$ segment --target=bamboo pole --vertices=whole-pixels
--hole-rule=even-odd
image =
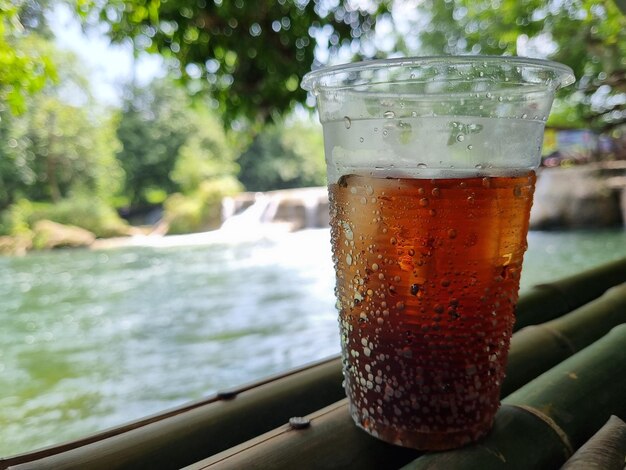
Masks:
[[[581,306],[599,296],[609,288],[626,281],[626,257],[577,274],[569,277],[552,282],[535,286],[525,293],[520,299],[516,307],[516,318],[515,331],[527,326],[544,322],[552,319]]]
[[[311,470],[339,468],[369,469],[396,468],[420,455],[419,451],[390,445],[368,435],[356,427],[347,411],[347,399],[342,400],[300,420],[301,425],[297,427],[287,424],[247,442],[185,468],[185,470],[217,469],[276,470],[296,469],[301,470]]]
[[[274,380],[265,380],[258,386],[246,386],[223,392],[207,400],[206,404],[185,407],[179,412],[170,412],[165,419],[148,421],[134,428],[131,424],[125,432],[103,432],[105,438],[88,440],[80,445],[66,444],[63,452],[55,452],[56,448],[39,451],[35,460],[28,454],[0,460],[0,469],[23,470],[45,469],[64,470],[102,470],[147,468],[151,469],[172,469],[184,466],[270,430],[284,423],[292,416],[310,413],[345,396],[341,383],[340,362],[336,357],[280,376]]]
[[[588,470],[592,469],[605,470],[623,470],[625,466],[626,454],[626,423],[615,416],[611,416],[607,423],[569,459],[560,470]]]
[[[512,394],[503,401],[503,407],[497,414],[494,428],[490,434],[478,444],[453,451],[427,454],[406,465],[403,470],[445,469],[449,470],[474,469],[489,470],[504,469],[508,470],[538,468],[557,468],[613,414],[626,416],[626,375],[623,371],[626,366],[626,324],[616,327],[604,337],[540,376]],[[538,426],[550,432],[539,441],[535,440]]]
[[[501,395],[506,396],[547,370],[607,334],[613,327],[626,322],[626,282],[610,289],[597,299],[569,313],[549,322],[526,327],[513,335],[507,365],[507,375],[502,385]]]

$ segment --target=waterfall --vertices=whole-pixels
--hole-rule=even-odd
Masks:
[[[234,231],[235,230],[253,230],[258,229],[261,225],[273,222],[280,203],[278,198],[269,196],[262,193],[257,193],[253,203],[241,212],[233,215],[227,216],[222,224],[220,230]]]
[[[324,221],[327,217],[327,206],[328,202],[326,188],[320,187],[316,188],[304,188],[272,191],[264,193],[243,193],[235,197],[225,198],[222,204],[222,212],[223,222],[220,230],[227,231],[245,231],[265,229],[274,226],[280,225],[290,230],[298,230],[308,228],[323,228],[328,226]],[[240,210],[241,206],[246,209]]]

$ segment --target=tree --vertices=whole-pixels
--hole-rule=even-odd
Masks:
[[[202,183],[207,181],[225,176],[236,176],[239,171],[239,167],[235,161],[236,156],[234,138],[227,135],[224,130],[223,125],[218,119],[206,111],[196,111],[192,126],[192,131],[187,140],[180,149],[173,169],[169,177],[176,183],[183,193],[190,194],[199,189]]]
[[[136,207],[160,203],[164,201],[168,194],[175,192],[179,189],[177,183],[169,176],[174,168],[179,151],[192,132],[193,120],[189,106],[189,101],[183,90],[164,80],[158,80],[143,88],[132,86],[124,103],[116,135],[123,145],[117,157],[125,173],[125,183],[124,192],[130,204]]]
[[[510,0],[451,0],[447,1],[427,0],[420,4],[420,20],[425,27],[417,30],[421,51],[428,53],[452,53],[528,55],[552,59],[567,64],[573,69],[578,81],[576,86],[563,90],[556,115],[560,125],[573,125],[584,123],[601,131],[607,131],[626,122],[626,64],[623,59],[626,55],[626,19],[613,2],[599,2],[595,0],[528,0],[521,2]]]
[[[33,94],[43,89],[47,81],[56,79],[56,69],[53,62],[51,50],[33,29],[40,28],[45,32],[43,25],[43,10],[40,3],[23,0],[0,0],[0,112],[3,107],[2,103],[8,104],[9,110],[16,113],[24,111],[25,105],[25,97]]]
[[[17,166],[21,184],[19,189],[23,196],[36,201],[50,201],[57,202],[75,192],[82,191],[93,193],[106,199],[118,189],[122,174],[115,158],[116,142],[112,124],[105,118],[95,118],[84,108],[67,104],[52,96],[40,95],[32,103],[28,110],[14,125],[14,145],[15,151],[13,159]]]
[[[191,133],[184,145],[180,148],[174,168],[170,175],[171,179],[178,184],[181,191],[168,197],[164,203],[164,219],[169,226],[169,233],[184,233],[217,228],[221,223],[221,201],[226,196],[231,196],[241,191],[242,187],[236,176],[240,168],[234,160],[241,145],[235,141],[235,136],[225,132],[223,124],[206,108],[195,109]]]
[[[300,122],[291,124],[267,126],[261,133],[256,136],[251,145],[237,160],[241,168],[239,179],[248,191],[261,191],[323,185],[325,184],[325,168],[323,156],[323,144],[320,130]]]
[[[0,111],[0,210],[20,198],[27,198],[36,201],[58,201],[78,192],[88,192],[108,203],[119,187],[123,175],[115,158],[115,152],[119,143],[115,137],[113,120],[109,114],[98,114],[94,112],[87,87],[75,57],[56,51],[48,44],[48,48],[61,66],[62,83],[47,82],[45,87],[35,95],[22,97],[24,106],[22,113],[17,115],[6,109]],[[70,88],[81,88],[85,106],[67,102],[62,95]]]
[[[109,24],[111,37],[118,42],[131,37],[137,48],[160,53],[175,60],[175,65],[183,77],[194,82],[195,89],[208,91],[219,102],[219,110],[228,123],[241,115],[256,121],[266,121],[278,114],[291,110],[297,102],[305,102],[306,94],[299,86],[300,79],[313,65],[316,46],[334,52],[343,46],[357,53],[362,40],[371,35],[377,17],[387,12],[389,0],[378,2],[356,2],[351,0],[270,0],[259,2],[239,0],[183,0],[166,2],[158,0],[105,0],[100,15],[101,20]]]
[[[274,0],[260,3],[235,0],[161,2],[157,0],[106,0],[100,17],[111,26],[111,35],[116,41],[132,36],[136,46],[174,58],[182,76],[198,79],[195,90],[205,89],[215,96],[228,121],[242,115],[253,118],[258,114],[264,121],[275,113],[291,110],[296,102],[304,102],[307,96],[298,86],[299,79],[311,68],[339,54],[343,59],[448,53],[459,54],[521,54],[550,58],[571,66],[579,80],[578,85],[562,92],[560,123],[574,125],[581,122],[600,130],[609,130],[626,122],[626,66],[621,62],[626,53],[626,20],[614,3],[594,0],[446,0],[359,2],[355,0]],[[385,25],[372,40],[380,24]]]

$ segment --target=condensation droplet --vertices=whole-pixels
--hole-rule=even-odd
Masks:
[[[346,129],[349,129],[351,126],[351,120],[348,116],[344,116],[344,122]]]
[[[359,139],[362,144],[364,142],[364,138],[362,137]]]
[[[436,187],[432,189],[431,194],[435,197],[439,197],[440,195],[440,189]]]
[[[448,232],[448,236],[451,240],[452,239],[456,238],[457,234],[457,231],[454,229],[449,229]]]
[[[352,256],[349,254],[347,254],[346,257],[346,262],[348,265],[348,266],[352,265]]]
[[[419,201],[419,205],[423,207],[424,207],[428,206],[429,202],[427,198],[421,198]]]
[[[523,114],[522,114],[521,118],[524,119],[525,119],[529,116],[525,113]]]
[[[395,112],[391,111],[387,111],[383,113],[383,116],[388,119],[391,119],[395,117]]]
[[[468,150],[472,150],[473,148],[473,147],[471,144],[467,146],[467,148]]]
[[[482,164],[476,164],[475,167],[477,169],[484,169],[484,165]]]
[[[422,169],[427,168],[427,164],[425,163],[418,163],[417,165],[417,169],[418,168]]]
[[[463,134],[459,134],[456,138],[456,139],[458,142],[462,142],[464,139],[465,138]]]

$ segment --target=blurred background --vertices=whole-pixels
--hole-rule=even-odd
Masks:
[[[0,0],[0,457],[78,437],[339,352],[329,238],[322,135],[312,110],[314,100],[298,87],[301,77],[314,67],[363,59],[440,54],[507,54],[553,59],[573,67],[578,83],[560,92],[547,126],[521,290],[626,255],[626,22],[621,1],[531,0],[268,0],[260,2],[233,0]]]

